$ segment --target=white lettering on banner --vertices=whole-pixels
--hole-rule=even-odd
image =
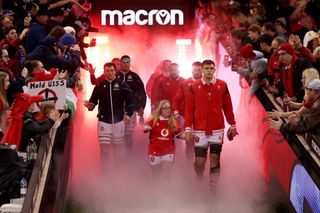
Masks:
[[[122,12],[119,10],[101,10],[101,25],[106,26],[104,25],[108,25],[114,26],[116,17],[118,21],[117,25],[132,25],[136,24],[141,25],[153,25],[155,19],[155,22],[161,25],[176,25],[176,18],[178,18],[178,25],[184,25],[184,15],[182,11],[177,9],[173,9],[169,11],[164,9],[158,10],[155,9],[150,11],[142,10],[135,11],[131,10],[126,10]],[[109,18],[109,22],[107,23],[107,17]]]

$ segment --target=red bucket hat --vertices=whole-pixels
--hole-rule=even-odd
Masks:
[[[256,57],[255,53],[253,52],[252,45],[250,44],[246,44],[246,45],[240,48],[240,54],[243,58],[248,59],[255,59]]]

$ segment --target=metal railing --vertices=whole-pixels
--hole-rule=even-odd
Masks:
[[[288,143],[294,152],[317,186],[320,189],[320,154],[319,156],[320,151],[319,146],[320,148],[320,137],[318,136],[312,135],[308,133],[302,135],[298,134],[290,134],[286,132],[281,132],[284,137],[288,142]],[[265,109],[267,111],[271,111],[274,109],[278,110],[279,112],[283,112],[283,110],[275,101],[271,93],[270,93],[265,89],[261,88],[256,95],[259,100]],[[282,120],[285,122],[288,122],[287,118]]]

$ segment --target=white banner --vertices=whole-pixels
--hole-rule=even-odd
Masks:
[[[51,81],[44,81],[32,82],[28,83],[28,87],[24,87],[24,92],[29,94],[32,95],[41,95],[45,98],[44,99],[38,103],[37,102],[36,110],[39,110],[39,106],[42,102],[46,102],[49,101],[55,103],[56,107],[56,109],[63,110],[66,103],[66,80],[53,80]]]

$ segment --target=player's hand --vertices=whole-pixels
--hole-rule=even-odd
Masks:
[[[88,102],[90,101],[85,100],[84,102],[84,106],[87,108],[89,109],[87,110],[91,110],[90,111],[94,109],[95,106],[94,103]]]
[[[186,142],[191,143],[195,142],[194,141],[194,135],[190,132],[185,132],[185,138]]]
[[[227,136],[230,142],[231,141],[232,141],[235,136],[239,134],[238,133],[236,127],[232,127],[232,126],[228,129],[227,134]]]
[[[130,124],[130,120],[131,120],[130,116],[126,115],[124,117],[124,123],[126,124]]]
[[[143,129],[144,133],[150,132],[152,129],[152,127],[148,125],[145,125]]]

